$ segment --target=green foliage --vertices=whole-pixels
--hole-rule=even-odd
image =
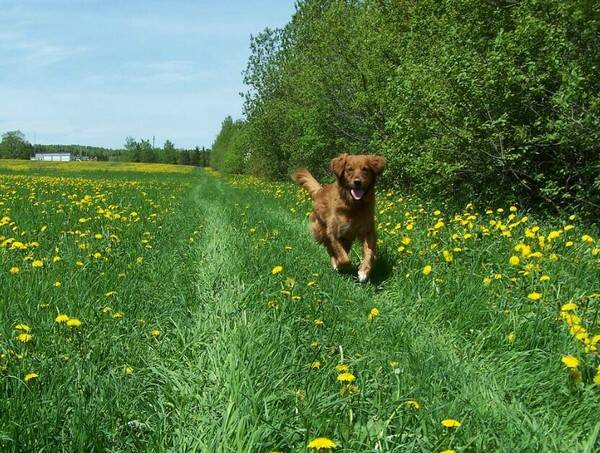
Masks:
[[[17,159],[29,159],[33,149],[30,143],[26,141],[24,134],[20,131],[10,131],[3,134],[0,144],[0,158]]]
[[[578,205],[592,211],[600,208],[600,160],[598,156],[600,129],[600,5],[587,0],[538,0],[481,2],[477,0],[400,2],[393,0],[306,0],[298,2],[296,12],[285,27],[260,33],[251,39],[251,53],[244,79],[249,88],[245,96],[245,118],[235,126],[245,131],[245,171],[282,178],[299,165],[308,165],[319,177],[327,173],[328,159],[341,152],[378,152],[385,155],[389,163],[385,183],[416,191],[446,195],[469,193],[489,199],[514,198],[551,205]],[[228,148],[222,140],[219,163],[231,152],[239,163],[239,149]]]
[[[221,130],[212,147],[210,163],[215,168],[228,173],[241,173],[244,169],[247,162],[246,157],[248,150],[246,147],[248,131],[246,129],[244,124],[240,121],[235,121],[229,116],[223,121]]]

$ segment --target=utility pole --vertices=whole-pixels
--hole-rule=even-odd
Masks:
[[[155,137],[153,134],[152,148],[155,149]]]

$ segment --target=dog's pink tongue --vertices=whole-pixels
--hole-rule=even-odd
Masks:
[[[352,197],[356,200],[360,200],[364,194],[364,191],[360,189],[353,189],[355,188],[351,189],[351,193]]]

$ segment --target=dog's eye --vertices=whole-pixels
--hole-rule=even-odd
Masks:
[[[363,170],[361,171],[366,173],[368,170],[368,168],[367,167],[363,167],[362,169]]]

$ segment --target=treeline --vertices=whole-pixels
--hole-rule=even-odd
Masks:
[[[589,0],[304,0],[297,2],[295,14],[283,29],[268,29],[251,39],[251,55],[243,78],[246,84],[244,119],[236,122],[227,117],[214,145],[213,164],[222,171],[254,173],[284,179],[295,166],[307,166],[321,178],[328,173],[328,159],[341,152],[383,154],[389,161],[384,183],[424,194],[481,198],[488,202],[500,198],[513,198],[555,205],[577,205],[598,211],[600,203],[600,2]]]
[[[49,145],[37,144],[33,145],[27,141],[23,133],[19,131],[11,131],[3,134],[0,143],[0,158],[11,159],[29,159],[36,153],[70,153],[77,158],[86,158],[91,160],[156,163],[163,163],[200,166],[207,166],[209,162],[210,150],[197,147],[193,149],[176,149],[174,144],[168,139],[161,148],[154,148],[149,140],[142,139],[138,141],[131,137],[127,137],[126,142],[123,149],[116,149],[79,145]]]

